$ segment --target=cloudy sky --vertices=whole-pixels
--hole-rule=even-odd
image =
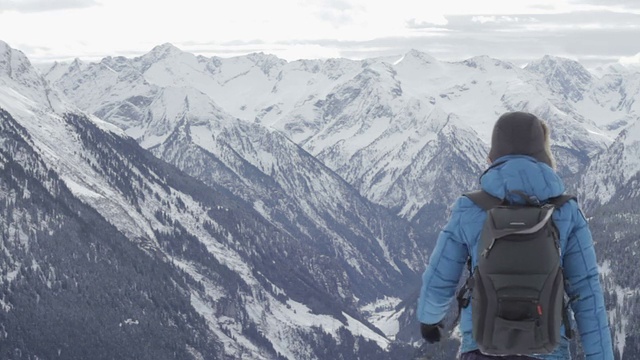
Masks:
[[[640,63],[640,0],[392,0],[158,0],[0,0],[0,40],[26,53],[33,62],[74,59],[94,60],[110,55],[137,56],[147,52],[157,45],[169,42],[185,51],[203,55],[227,57],[261,51],[286,59],[343,57],[356,59],[402,54],[411,49],[422,51],[442,60],[461,60],[478,55],[486,55],[520,64],[547,54],[579,60],[588,66],[614,62]]]

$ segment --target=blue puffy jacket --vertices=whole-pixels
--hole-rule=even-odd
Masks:
[[[576,202],[570,201],[554,212],[554,220],[559,230],[567,295],[577,299],[571,303],[584,351],[587,360],[613,360],[613,350],[592,238],[588,225]],[[476,264],[477,245],[486,213],[466,197],[460,197],[454,205],[449,222],[440,234],[424,275],[417,313],[419,321],[426,324],[435,324],[443,319],[453,298],[467,259],[471,255],[473,268]],[[497,159],[494,164],[481,178],[481,188],[495,197],[518,201],[510,197],[510,191],[519,190],[537,197],[541,202],[564,193],[564,184],[552,168],[527,156],[509,155]],[[472,336],[471,305],[461,313],[460,330],[462,335],[461,354],[478,348]],[[570,359],[568,341],[564,337],[561,344],[552,354],[535,356],[541,359]]]

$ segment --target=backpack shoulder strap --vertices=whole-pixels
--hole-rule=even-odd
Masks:
[[[547,203],[552,205],[557,209],[561,208],[564,204],[571,200],[575,200],[577,203],[577,198],[575,195],[565,194],[566,195],[562,195],[552,198],[550,198]]]
[[[503,200],[493,196],[483,190],[479,190],[472,192],[463,194],[481,208],[486,211],[487,211],[503,203]]]

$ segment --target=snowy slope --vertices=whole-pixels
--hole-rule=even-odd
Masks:
[[[640,167],[638,163],[640,134],[638,130],[640,114],[636,100],[640,95],[640,74],[631,70],[617,68],[598,76],[588,74],[582,66],[574,61],[546,56],[540,63],[530,65],[531,69],[542,75],[547,83],[553,84],[555,91],[567,98],[567,106],[573,108],[576,114],[583,115],[580,119],[591,133],[599,133],[607,139],[607,148],[597,153],[590,154],[592,160],[580,180],[579,188],[584,202],[588,207],[604,204],[612,199],[617,192],[626,193],[632,196],[634,185],[629,181],[640,172]]]
[[[178,357],[184,359],[208,358],[217,359],[222,349],[204,321],[190,304],[188,281],[169,263],[160,259],[128,239],[95,210],[74,196],[65,183],[44,159],[29,131],[23,127],[4,108],[6,97],[2,93],[0,105],[0,192],[3,200],[0,206],[0,228],[2,232],[2,253],[0,264],[4,274],[0,275],[3,337],[2,344],[17,356],[33,358],[77,357],[84,358],[106,357],[132,359]]]
[[[299,139],[303,146],[357,187],[368,198],[398,210],[410,218],[416,213],[407,209],[443,199],[433,197],[417,179],[402,177],[432,160],[423,156],[420,163],[416,162],[417,155],[430,147],[439,148],[434,142],[441,127],[451,119],[458,119],[456,126],[462,130],[450,138],[450,143],[468,157],[466,166],[477,171],[485,166],[485,161],[492,124],[499,115],[507,111],[522,110],[534,112],[552,124],[555,149],[569,149],[577,154],[559,151],[561,170],[568,174],[576,174],[586,166],[585,157],[603,148],[610,140],[600,134],[595,126],[579,117],[547,88],[539,76],[495,59],[479,57],[456,63],[444,63],[417,51],[412,51],[396,62],[373,61],[363,64],[363,70],[350,80],[338,85],[323,99],[302,105],[273,125],[293,139]],[[473,153],[457,145],[468,142],[476,143]],[[461,186],[445,199],[451,201],[466,188]],[[463,182],[466,187],[476,179],[467,177]],[[401,197],[389,197],[389,193],[406,193]],[[410,204],[411,199],[416,199],[417,204]]]
[[[156,88],[150,86],[125,64],[121,64],[134,89],[148,89],[154,98],[145,109],[144,121],[131,120],[127,131],[140,134],[140,140],[158,152],[195,149],[204,158],[217,157],[226,163],[224,173],[254,183],[271,182],[261,187],[249,187],[247,200],[231,194],[219,178],[208,178],[207,185],[187,176],[143,150],[119,128],[94,117],[88,117],[72,106],[62,104],[65,113],[49,108],[45,86],[30,87],[5,76],[0,76],[0,104],[31,136],[34,147],[52,171],[58,174],[76,196],[94,208],[135,244],[150,254],[181,269],[190,279],[191,306],[206,320],[215,340],[231,358],[320,358],[325,348],[329,347],[352,358],[386,358],[390,355],[384,351],[391,342],[365,318],[370,315],[357,307],[378,296],[402,296],[412,290],[417,279],[416,268],[424,262],[424,250],[416,251],[406,223],[360,197],[349,185],[282,135],[241,123],[218,110],[199,90],[178,87]],[[97,66],[107,87],[88,86],[98,92],[119,84],[111,75],[115,66]],[[253,178],[239,172],[244,168],[273,173],[273,179],[263,175]],[[188,162],[193,169],[200,158],[191,158]],[[240,158],[231,143],[244,153]]]
[[[50,77],[84,109],[127,128],[126,119],[144,121],[139,113],[158,90],[145,90],[141,86],[193,88],[208,96],[223,111],[236,117],[278,129],[357,187],[368,199],[399,209],[407,209],[408,203],[382,200],[398,180],[395,175],[414,165],[411,160],[436,135],[437,129],[424,136],[428,127],[438,128],[431,123],[445,123],[450,114],[460,119],[469,132],[477,133],[478,140],[487,144],[493,122],[504,111],[521,110],[534,112],[551,123],[562,173],[568,176],[579,173],[586,166],[587,158],[610,144],[635,112],[633,99],[638,90],[637,80],[619,73],[597,78],[574,61],[548,56],[522,70],[497,59],[481,56],[454,63],[442,62],[414,49],[398,59],[371,59],[360,61],[341,59],[299,61],[288,63],[268,55],[260,54],[226,59],[201,57],[183,52],[168,43],[139,58],[131,59],[118,58],[119,66],[110,66],[117,71],[124,64],[138,74],[136,85],[118,82],[120,87],[112,88],[113,84],[100,80],[106,76],[94,70],[56,80],[56,74]],[[122,114],[115,116],[110,112],[114,108],[123,108]],[[410,195],[428,200],[428,196],[407,191]],[[84,76],[97,80],[90,86],[83,80]],[[471,160],[478,167],[483,167],[484,161]],[[100,63],[110,63],[115,59],[107,58]],[[374,175],[384,173],[384,181]]]
[[[583,180],[581,188],[587,205],[591,207],[606,204],[616,197],[630,198],[634,199],[640,197],[640,185],[637,181],[640,171],[640,116],[634,119],[630,119],[631,123],[621,131],[612,145],[594,159]]]
[[[17,92],[33,99],[50,109],[60,111],[65,111],[65,106],[61,101],[59,97],[49,84],[36,69],[32,67],[30,62],[22,52],[13,49],[7,44],[0,40],[0,84]]]
[[[448,207],[459,194],[477,187],[477,179],[485,168],[491,129],[495,120],[506,111],[520,110],[533,112],[551,124],[554,154],[571,193],[576,191],[588,211],[596,211],[601,204],[613,211],[619,199],[636,199],[640,156],[637,145],[639,73],[626,69],[608,68],[592,73],[573,60],[546,56],[523,69],[484,55],[457,62],[444,62],[415,50],[398,57],[357,61],[338,59],[287,62],[261,53],[227,59],[194,56],[165,43],[140,58],[105,58],[98,64],[86,64],[80,72],[56,70],[47,76],[78,106],[118,126],[157,155],[210,185],[222,185],[243,199],[282,232],[300,231],[307,240],[321,237],[320,246],[334,248],[347,258],[354,277],[376,261],[392,273],[402,272],[402,264],[392,259],[410,257],[405,265],[412,269],[422,255],[411,258],[411,244],[394,245],[394,238],[373,229],[381,215],[362,216],[363,208],[373,209],[334,174],[338,175],[365,197],[414,222],[421,234],[435,234],[445,219]],[[396,322],[387,311],[370,317],[388,332]],[[359,259],[356,253],[371,245],[373,256]],[[611,289],[631,286],[613,278]],[[359,308],[375,308],[370,298]],[[347,232],[353,218],[359,225]],[[389,270],[388,264],[395,264],[399,269]],[[632,225],[625,234],[634,234]],[[356,204],[343,209],[341,204]],[[615,262],[614,254],[606,257]]]
[[[210,96],[221,83],[249,89],[259,88],[273,78],[282,62],[261,54],[231,59],[212,68],[203,58],[182,52],[168,43],[137,59],[118,58],[118,66],[113,66],[114,59],[103,59],[99,65],[91,64],[81,73],[66,76],[56,82],[80,106],[108,121],[121,126],[145,148],[209,184],[221,184],[254,205],[255,209],[289,233],[302,231],[305,237],[332,248],[337,247],[356,274],[378,273],[366,263],[387,264],[393,276],[405,276],[406,269],[418,273],[423,265],[424,254],[415,254],[413,240],[407,235],[397,235],[397,228],[406,227],[383,209],[369,203],[333,172],[279,133],[258,124],[229,116]],[[330,64],[320,68],[317,64],[300,62],[297,67],[305,66],[302,72],[315,71],[321,79],[341,77],[342,72]],[[378,286],[373,283],[362,287],[388,287],[382,280]],[[402,253],[402,265],[396,264],[394,257]],[[369,295],[357,294],[357,298],[367,298],[372,293],[369,289]],[[136,76],[123,76],[117,69]],[[245,99],[244,95],[232,99]]]

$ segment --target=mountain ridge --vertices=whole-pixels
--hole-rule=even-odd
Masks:
[[[58,173],[74,194],[96,210],[116,227],[136,247],[163,262],[170,262],[175,268],[172,276],[186,277],[190,285],[180,290],[190,294],[190,309],[206,320],[206,327],[199,330],[207,332],[210,344],[194,348],[197,353],[215,347],[215,356],[254,358],[320,358],[327,347],[356,358],[364,356],[383,359],[387,357],[385,350],[391,343],[386,334],[371,324],[361,306],[382,296],[399,296],[410,291],[418,278],[416,267],[424,262],[424,253],[413,253],[408,224],[361,198],[350,186],[305,152],[279,134],[265,148],[276,147],[286,154],[295,153],[324,177],[324,185],[342,184],[338,193],[349,197],[349,201],[331,215],[319,205],[318,217],[307,210],[307,234],[295,223],[303,217],[290,219],[264,218],[268,213],[218,183],[217,176],[206,184],[182,172],[143,149],[121,130],[67,104],[64,109],[71,111],[60,114],[41,103],[42,97],[27,98],[19,95],[12,88],[0,82],[0,107],[5,108],[28,130],[37,150],[54,173]],[[183,120],[167,136],[176,135],[181,125],[218,127],[217,122],[185,116],[184,110],[194,110],[190,105],[176,111]],[[204,150],[189,140],[182,143],[163,143],[184,149],[188,146]],[[280,189],[284,206],[291,206],[292,197]],[[253,179],[246,176],[246,181],[259,183],[269,177]],[[393,244],[385,233],[399,235]],[[221,116],[220,121],[235,124],[235,120]],[[237,141],[250,140],[236,132]],[[366,282],[367,272],[375,273],[375,277]],[[35,87],[28,95],[45,90]],[[205,151],[207,157],[223,155]],[[251,142],[244,142],[248,151]]]
[[[636,98],[640,96],[639,75],[618,72],[587,76],[586,69],[571,60],[548,56],[524,69],[483,55],[456,62],[443,62],[414,49],[402,57],[355,60],[336,59],[287,62],[265,54],[225,58],[194,56],[165,43],[145,58],[104,58],[100,63],[76,63],[69,72],[58,67],[45,74],[51,82],[31,87],[0,75],[0,106],[7,108],[44,145],[37,148],[49,166],[65,180],[75,195],[95,207],[140,249],[167,258],[186,274],[192,296],[191,307],[207,321],[213,347],[230,358],[336,358],[322,349],[331,349],[348,358],[408,358],[418,337],[412,296],[419,285],[419,275],[454,199],[464,192],[475,189],[486,163],[491,124],[505,111],[532,111],[550,124],[555,155],[569,192],[576,193],[593,225],[603,275],[618,359],[634,359],[637,334],[630,326],[640,312],[623,310],[625,304],[635,299],[633,273],[617,262],[616,252],[634,252],[633,234],[638,224],[632,218],[639,170],[636,160],[640,154]],[[61,107],[46,106],[46,93],[59,94]],[[45,127],[54,122],[69,135],[60,139]],[[445,360],[454,352],[452,340],[438,349]],[[614,233],[608,223],[621,225]],[[72,168],[87,165],[81,172]]]

